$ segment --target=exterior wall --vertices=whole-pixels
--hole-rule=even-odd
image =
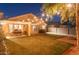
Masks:
[[[9,32],[8,24],[3,24],[2,27],[3,31],[6,36],[7,32],[8,34]]]
[[[48,32],[56,33],[61,34],[68,34],[68,28],[62,28],[50,27],[49,29],[48,27]]]
[[[3,30],[5,35],[7,35],[13,33],[13,32],[15,29],[15,25],[19,25],[17,26],[21,25],[22,27],[22,29],[19,29],[23,32],[21,34],[29,35],[30,36],[32,34],[37,34],[38,32],[38,26],[36,25],[33,26],[36,28],[32,28],[34,27],[30,24],[29,25],[27,24],[18,24],[13,22],[12,24],[12,21],[9,22],[6,22],[6,24],[3,24],[2,27]],[[12,25],[12,29],[11,27],[12,30],[10,30],[10,26],[8,25]],[[18,26],[17,29],[19,30]]]
[[[23,27],[22,32],[24,34],[25,33],[25,34],[29,34],[30,35],[29,33],[31,33],[31,34],[37,34],[40,28],[45,24],[43,20],[40,20],[40,18],[37,17],[31,13],[28,14],[24,14],[24,15],[16,16],[16,17],[11,17],[11,18],[8,18],[9,21],[4,21],[5,23],[8,23],[6,25],[3,25],[3,29],[5,33],[10,33],[10,28],[9,28],[9,24],[19,25],[18,24],[21,25],[22,24],[23,26],[22,27]],[[32,27],[32,25],[35,25],[35,28]],[[31,23],[31,25],[29,25]],[[13,30],[14,30],[14,29]],[[26,33],[25,32],[26,32]]]
[[[76,34],[75,28],[73,28],[73,27],[69,29],[69,33],[68,31],[68,27],[64,25],[58,26],[60,27],[56,27],[53,25],[48,27],[48,32],[51,32],[53,35],[53,33],[56,34],[60,34],[65,35],[63,34],[67,35],[71,35],[75,36]]]

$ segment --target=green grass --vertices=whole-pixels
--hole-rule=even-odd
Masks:
[[[14,38],[5,40],[6,44],[7,45],[9,54],[16,55],[59,55],[64,53],[64,51],[65,51],[74,45],[72,45],[72,44],[60,41],[56,40],[64,37],[62,36],[50,35],[46,35],[42,34],[40,35],[36,35],[29,37],[25,36],[27,37]]]
[[[52,54],[57,55],[63,54],[63,52],[64,52],[72,46],[74,45],[68,43],[62,42],[56,42],[58,43],[54,44],[52,52]]]

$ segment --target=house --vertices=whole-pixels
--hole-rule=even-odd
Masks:
[[[45,29],[46,27],[46,23],[44,21],[33,14],[31,13],[27,14],[26,14],[14,17],[9,18],[6,20],[0,21],[1,25],[2,25],[2,29],[5,35],[26,35],[31,36],[33,34],[37,34],[38,33],[40,29]]]

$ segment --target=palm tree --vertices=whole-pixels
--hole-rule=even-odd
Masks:
[[[60,12],[61,19],[61,23],[67,22],[68,21],[68,17],[74,17],[75,15],[75,8],[76,10],[75,5],[74,3],[73,6],[70,10],[70,7],[67,7],[67,4],[62,3],[64,4],[54,3],[49,3],[51,4],[45,3],[47,4],[43,4],[42,8],[42,12],[49,15],[53,15],[56,14],[57,11]]]
[[[76,4],[76,30],[77,42],[77,46],[79,49],[79,16],[78,18],[79,14],[78,15],[79,11],[79,4]]]
[[[76,7],[75,4],[72,4],[70,5],[70,4],[64,4],[64,3],[63,4],[55,3],[53,4],[52,2],[51,4],[43,4],[43,7],[42,7],[42,12],[44,12],[45,14],[52,15],[52,16],[58,12],[60,13],[60,16],[61,16],[61,20],[60,20],[61,24],[64,24],[65,23],[68,24],[68,34],[70,30],[69,30],[70,26],[69,23],[74,24],[73,20],[74,21],[74,19],[76,16],[75,15],[76,13],[75,13]],[[72,5],[72,6],[71,6]]]

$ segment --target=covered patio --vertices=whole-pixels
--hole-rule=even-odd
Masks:
[[[16,35],[14,36],[20,35],[18,36],[24,35],[31,36],[33,34],[37,34],[38,33],[40,29],[46,29],[46,24],[42,19],[35,16],[34,14],[30,13],[28,14],[21,15],[14,17],[8,18],[8,20],[4,20],[0,21],[1,26],[2,24],[2,29],[5,35],[6,36],[13,35],[11,36]]]
[[[11,34],[11,33],[14,33],[16,35],[16,34],[26,34],[26,31],[28,36],[31,36],[31,34],[33,34],[34,33],[34,30],[35,30],[35,32],[38,32],[38,28],[37,27],[38,27],[38,24],[34,24],[30,22],[15,22],[15,21],[5,21],[4,24],[2,25],[2,29],[3,29],[4,33],[7,36],[7,34]],[[36,29],[36,30],[35,29]]]

